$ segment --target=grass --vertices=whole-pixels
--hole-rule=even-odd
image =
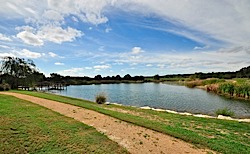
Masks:
[[[125,121],[154,130],[159,132],[164,133],[191,143],[199,147],[205,147],[210,149],[221,153],[248,154],[250,151],[250,124],[248,123],[231,121],[225,120],[213,119],[201,118],[190,116],[186,116],[174,114],[163,112],[159,112],[151,110],[144,110],[136,108],[123,106],[107,105],[99,105],[95,103],[79,99],[44,93],[33,92],[25,91],[14,91],[16,92],[35,96],[43,98],[49,99],[82,107],[96,111],[116,118]],[[125,113],[114,111],[116,109],[125,110],[130,112]]]
[[[96,103],[99,104],[104,104],[106,102],[107,98],[107,96],[103,93],[99,93],[101,94],[97,94],[95,98]]]
[[[0,153],[101,153],[128,153],[127,151],[114,142],[109,139],[104,135],[98,132],[92,127],[86,125],[64,116],[45,108],[17,98],[5,95],[0,95],[0,141],[1,141],[0,148]]]
[[[232,111],[229,110],[231,109],[225,108],[221,109],[219,109],[216,111],[216,115],[230,116],[230,117],[234,116],[234,112]]]

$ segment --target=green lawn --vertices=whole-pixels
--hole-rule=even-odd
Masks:
[[[116,143],[107,138],[106,136],[98,132],[92,127],[88,126],[73,119],[64,116],[45,108],[32,103],[9,96],[0,94],[0,153],[70,153],[101,153],[99,154],[108,153],[112,153],[116,154],[123,153],[128,153],[125,149],[121,147]]]
[[[44,93],[33,92],[25,91],[14,91],[16,92],[35,96],[43,98],[49,99],[74,105],[79,106],[99,112],[119,119],[125,121],[170,135],[174,137],[178,138],[191,143],[199,147],[205,147],[221,153],[236,154],[246,154],[250,153],[250,124],[248,123],[232,121],[215,119],[200,118],[191,116],[186,116],[168,113],[164,112],[160,112],[149,110],[144,110],[136,108],[123,106],[107,105],[99,105],[95,103],[79,99]],[[112,110],[116,110],[118,109],[136,113],[136,114],[123,113]]]

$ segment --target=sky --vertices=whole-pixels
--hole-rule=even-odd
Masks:
[[[51,73],[58,73],[62,75],[79,76],[88,76],[93,77],[98,74],[103,76],[124,75],[129,74],[133,76],[137,75],[150,76],[157,74],[161,75],[172,74],[178,74],[202,72],[235,71],[250,65],[250,0],[244,0],[128,0],[0,0],[0,59],[6,56],[19,57],[33,60],[39,71],[43,73],[47,76]]]

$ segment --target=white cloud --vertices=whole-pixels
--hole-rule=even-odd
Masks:
[[[68,76],[66,75],[73,76],[83,76],[84,75],[82,71],[85,69],[83,68],[72,68],[68,69],[56,72],[58,73],[62,75]]]
[[[145,52],[140,48],[142,47],[133,47],[131,53],[132,54],[139,54]]]
[[[8,37],[1,33],[0,34],[0,40],[5,41],[12,41],[12,39]]]
[[[65,29],[62,28],[57,26],[44,26],[42,27],[38,30],[37,31],[33,28],[29,26],[25,26],[21,27],[16,27],[16,30],[20,30],[25,29],[24,31],[18,33],[17,36],[19,38],[25,43],[31,45],[36,46],[40,46],[44,45],[44,41],[49,41],[60,44],[63,42],[71,42],[77,38],[77,37],[81,37],[83,34],[81,31],[68,27]],[[36,34],[33,32],[36,31]]]
[[[22,49],[21,51],[14,51],[17,55],[21,57],[32,58],[34,59],[42,57],[42,54],[37,52],[33,52],[26,49]]]
[[[109,19],[105,16],[104,12],[112,11],[111,7],[122,9],[130,13],[136,12],[146,16],[153,15],[162,19],[175,25],[177,29],[166,29],[169,27],[161,27],[167,31],[193,39],[204,43],[208,41],[204,37],[226,42],[235,45],[248,45],[250,38],[250,31],[249,27],[250,23],[250,8],[249,10],[250,2],[246,0],[238,1],[234,0],[206,1],[174,1],[158,0],[154,1],[150,0],[124,0],[120,1],[116,0],[96,0],[60,1],[49,0],[47,1],[44,0],[40,1],[10,0],[7,2],[1,3],[0,10],[0,16],[4,17],[21,18],[29,19],[25,21],[34,21],[36,24],[42,21],[47,20],[53,24],[55,22],[61,21],[66,18],[72,16],[82,21],[96,25],[108,22]]]
[[[43,40],[42,40],[36,35],[31,32],[27,31],[23,31],[17,34],[18,39],[19,38],[25,43],[30,45],[37,46],[42,46],[44,44]]]
[[[31,32],[32,33],[35,29],[33,27],[29,26],[19,26],[15,28],[15,30],[20,31],[24,30],[23,31]]]
[[[67,41],[71,42],[77,38],[78,37],[80,37],[84,34],[80,31],[69,27],[65,29],[64,29],[60,27],[52,26],[44,26],[37,32],[37,36],[40,36],[38,37],[49,41],[60,44]]]
[[[86,67],[83,69],[90,70],[93,68],[91,67]]]
[[[166,68],[165,67],[165,64],[158,64],[157,66],[162,69]]]
[[[105,31],[107,33],[108,33],[113,29],[109,28],[106,28]]]
[[[64,20],[63,16],[58,12],[54,10],[47,10],[42,14],[44,15],[42,15],[44,19],[51,21],[60,21]]]
[[[15,54],[11,53],[1,53],[0,51],[0,58],[7,57],[16,57]]]
[[[148,67],[152,67],[154,65],[150,64],[145,65]]]
[[[63,66],[65,64],[60,62],[56,62],[53,64]]]
[[[97,65],[92,68],[97,69],[107,69],[112,67],[109,65]]]
[[[174,1],[158,0],[157,2],[149,0],[139,0],[135,1],[131,0],[128,0],[133,7],[126,8],[129,12],[133,11],[140,12],[147,15],[151,13],[157,15],[165,20],[170,22],[178,26],[186,27],[188,29],[203,33],[205,35],[209,36],[218,40],[220,40],[236,45],[248,45],[250,38],[250,31],[249,27],[250,23],[250,8],[249,10],[250,2],[248,1],[225,0],[217,1]],[[182,32],[180,30],[176,32]]]
[[[58,56],[58,55],[52,52],[50,52],[48,53],[50,57],[54,57],[53,58]]]
[[[0,45],[0,48],[9,49],[11,47],[4,45]]]

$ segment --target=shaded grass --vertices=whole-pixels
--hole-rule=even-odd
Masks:
[[[116,106],[112,105],[108,106],[104,105],[98,105],[92,102],[79,99],[56,95],[44,93],[31,92],[25,91],[14,91],[16,92],[53,100],[74,105],[79,106],[99,112],[116,118],[125,121],[170,135],[188,142],[195,144],[196,146],[205,147],[223,153],[235,153],[246,154],[250,152],[250,124],[248,123],[239,122],[223,120],[213,119],[201,118],[190,116],[186,116],[174,114],[163,112],[158,112],[150,110],[144,110],[136,108],[123,106]],[[144,116],[140,116],[126,113],[122,113],[104,108],[117,108],[125,110],[132,111],[144,115]],[[159,118],[155,120],[149,118],[145,118],[145,116],[150,116]]]
[[[101,153],[99,154],[108,153],[128,153],[127,151],[114,142],[109,139],[104,135],[98,132],[92,127],[86,125],[76,121],[74,119],[66,117],[50,110],[32,103],[22,100],[16,98],[11,96],[4,95],[0,95],[0,141],[1,141],[0,148],[0,153]]]

